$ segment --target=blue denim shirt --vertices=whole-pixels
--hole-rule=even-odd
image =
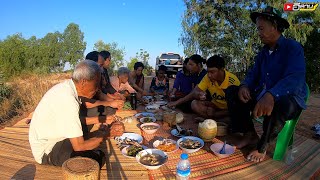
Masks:
[[[304,52],[302,46],[297,42],[291,39],[284,38],[283,36],[279,36],[281,37],[277,40],[277,44],[275,49],[270,55],[269,50],[270,50],[268,46],[264,46],[262,50],[258,54],[255,59],[255,63],[252,69],[248,73],[245,79],[241,84],[247,85],[250,91],[260,92],[262,91],[271,93],[275,99],[276,102],[280,97],[286,95],[293,95],[295,99],[301,108],[306,109],[305,99],[307,92],[305,77],[306,73],[306,68],[304,56]]]

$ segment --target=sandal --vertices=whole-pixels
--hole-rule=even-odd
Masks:
[[[320,130],[320,123],[319,123],[315,125],[310,129],[316,131]]]

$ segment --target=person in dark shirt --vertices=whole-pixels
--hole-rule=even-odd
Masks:
[[[192,78],[190,72],[187,68],[187,64],[189,60],[189,58],[186,58],[183,63],[183,70],[179,71],[176,76],[173,87],[170,97],[176,99],[178,99],[187,95],[192,91],[194,87],[194,83],[192,82]]]
[[[116,92],[116,91],[112,86],[110,82],[110,76],[109,78],[108,68],[110,67],[111,61],[111,54],[107,51],[100,51],[99,54],[98,59],[104,61],[103,68],[103,76],[105,81],[103,85],[102,86],[102,92],[106,94],[109,94],[109,97],[113,99],[118,99],[115,94]]]
[[[232,124],[232,131],[242,133],[245,135],[236,138],[234,143],[238,149],[251,144],[257,144],[256,148],[247,156],[248,160],[259,162],[265,158],[267,148],[270,142],[275,139],[287,120],[292,119],[298,116],[302,109],[306,108],[305,99],[307,92],[305,77],[306,74],[304,54],[302,46],[294,40],[283,37],[282,32],[289,27],[289,23],[281,17],[281,12],[273,7],[268,6],[261,12],[254,12],[250,14],[250,18],[256,25],[260,39],[264,45],[256,57],[254,65],[247,75],[245,79],[239,87],[231,87],[227,89],[226,98],[227,98],[228,108]],[[256,133],[252,118],[264,117],[263,126],[263,133],[260,139]]]
[[[80,107],[80,118],[83,122],[87,117],[87,119],[91,117],[95,117],[99,116],[100,120],[108,118],[111,119],[111,115],[115,114],[116,110],[116,109],[120,109],[123,107],[124,101],[120,99],[114,100],[109,98],[106,94],[102,92],[102,87],[105,82],[103,82],[103,78],[101,75],[101,82],[99,88],[99,89],[92,99],[90,99],[83,97],[78,97],[80,98],[82,103]],[[101,69],[101,74],[104,75],[103,72],[103,67],[105,63],[105,61],[103,58],[99,58],[99,52],[96,51],[92,51],[87,54],[85,58],[88,60],[91,60],[97,63]],[[84,131],[89,131],[85,129],[84,129]],[[82,126],[85,127],[87,126]]]
[[[193,85],[191,86],[195,87],[201,82],[202,78],[206,75],[207,71],[204,69],[203,68],[203,64],[207,63],[206,62],[206,59],[202,58],[200,55],[196,54],[195,54],[191,56],[190,56],[189,60],[187,64],[187,69],[190,71],[191,75],[191,81]],[[185,112],[192,112],[191,103],[193,99],[194,101],[194,88],[193,91],[186,96],[175,101],[169,102],[168,105],[170,107],[176,107],[184,111]]]
[[[150,87],[150,92],[156,94],[167,95],[169,88],[169,78],[165,75],[167,68],[165,65],[161,65],[158,70],[157,73],[156,77],[153,78]]]

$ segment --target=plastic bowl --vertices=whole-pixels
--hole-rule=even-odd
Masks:
[[[210,148],[213,152],[214,154],[220,158],[224,158],[229,156],[235,152],[235,147],[228,144],[225,145],[225,150],[226,154],[220,154],[220,150],[222,149],[223,145],[223,143],[214,143],[216,144],[212,144],[210,147]]]
[[[178,145],[184,152],[189,154],[192,153],[196,152],[201,149],[204,145],[204,141],[201,139],[197,137],[191,136],[187,136],[180,138],[177,142]],[[181,146],[180,147],[180,142],[184,141],[185,140],[187,139],[196,140],[200,142],[201,146],[199,148],[193,149],[188,149]]]
[[[136,159],[138,163],[142,165],[146,168],[152,170],[158,169],[159,168],[164,164],[167,162],[168,158],[167,154],[164,152],[160,150],[156,149],[146,149],[141,151],[136,155]],[[161,164],[153,166],[149,165],[143,164],[140,162],[140,158],[148,154],[157,154],[161,156],[163,158],[164,158],[163,162]]]
[[[154,134],[160,127],[160,125],[156,123],[145,123],[141,125],[140,124],[140,128],[147,134]],[[150,130],[142,128],[145,126],[149,126],[147,125],[152,125],[158,127],[155,129],[150,129]]]
[[[140,122],[143,123],[154,123],[156,120],[156,118],[152,117],[142,117],[141,119],[140,117]],[[144,122],[148,119],[152,121],[153,122]]]

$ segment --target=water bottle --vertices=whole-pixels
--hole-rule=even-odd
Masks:
[[[130,94],[131,100],[131,102],[130,103],[133,110],[136,110],[137,106],[137,100],[136,93],[132,93]]]
[[[190,163],[188,159],[188,154],[182,153],[184,154],[181,154],[180,158],[181,158],[177,165],[176,175],[176,179],[179,180],[185,180],[189,179],[190,174],[191,172]]]
[[[287,152],[286,152],[284,160],[287,165],[291,165],[295,158],[295,156],[298,150],[291,145],[290,147],[289,145]]]

